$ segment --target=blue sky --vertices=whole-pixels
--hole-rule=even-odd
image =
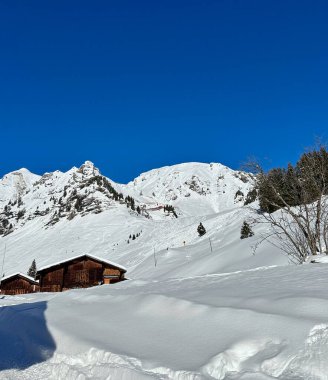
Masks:
[[[316,135],[328,139],[328,1],[225,0],[109,1],[35,0],[0,0],[0,120],[1,142],[0,175],[24,166],[37,174],[58,169],[65,170],[91,159],[108,177],[120,182],[127,182],[142,172],[153,168],[188,161],[221,162],[235,169],[250,156],[256,156],[269,167],[294,162],[306,146],[313,145]]]

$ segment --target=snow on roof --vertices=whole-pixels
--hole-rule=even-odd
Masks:
[[[12,274],[1,278],[1,282],[8,279],[18,275],[19,276],[24,278],[30,281],[35,282],[39,282],[32,277],[27,275],[20,272],[17,272]]]
[[[89,254],[81,254],[76,256],[68,258],[69,259],[62,260],[52,264],[41,267],[37,272],[39,272],[49,268],[55,266],[74,260],[85,256],[95,260],[101,262],[114,266],[121,269],[126,272],[127,270],[126,268],[118,264],[108,260]]]

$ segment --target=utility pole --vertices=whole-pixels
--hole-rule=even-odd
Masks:
[[[209,241],[211,252],[213,252],[211,240],[211,238],[209,238]]]

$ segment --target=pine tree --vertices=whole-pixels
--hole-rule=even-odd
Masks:
[[[248,238],[254,235],[254,233],[251,228],[249,224],[245,221],[244,221],[242,226],[241,229],[241,234],[240,238],[243,239]]]
[[[202,235],[206,234],[206,230],[204,226],[203,227],[202,223],[200,223],[197,229],[197,231],[199,235],[200,236],[204,236]]]
[[[32,263],[27,273],[27,275],[35,279],[37,271],[36,263],[35,258],[32,262]]]
[[[257,195],[257,191],[256,188],[254,188],[248,192],[246,196],[246,198],[244,204],[244,205],[248,205],[252,203],[256,200],[258,193]]]

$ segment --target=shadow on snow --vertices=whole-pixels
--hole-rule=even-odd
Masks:
[[[35,303],[28,303],[17,305],[0,307],[0,371],[11,369],[25,369],[33,365],[44,361],[52,357],[56,347],[55,343],[47,327],[45,315],[45,311],[47,307],[47,302],[37,302]]]

